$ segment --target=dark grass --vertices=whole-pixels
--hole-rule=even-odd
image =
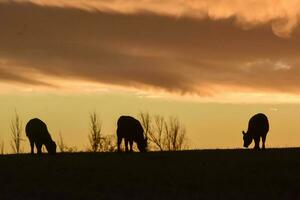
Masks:
[[[241,150],[208,150],[173,152],[131,153],[80,153],[36,156],[26,155],[10,155],[0,156],[0,199],[40,199],[44,200],[53,199],[300,199],[300,148],[293,148],[289,149],[269,149],[265,151]]]

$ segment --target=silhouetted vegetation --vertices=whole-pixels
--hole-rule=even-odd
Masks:
[[[186,135],[186,131],[184,127],[177,118],[172,116],[167,121],[162,115],[156,115],[152,118],[149,113],[145,112],[141,112],[139,115],[139,119],[140,118],[145,131],[146,132],[150,142],[151,142],[154,149],[162,151],[174,151],[186,149],[188,148],[187,138]]]
[[[63,137],[61,133],[59,133],[59,138],[58,143],[59,151],[63,153],[64,152],[66,151],[67,147],[64,141]]]
[[[186,137],[186,131],[182,124],[179,122],[178,118],[174,117],[170,117],[168,123],[165,123],[165,145],[167,149],[167,150],[172,151],[183,150],[181,149],[187,148]]]
[[[12,120],[11,121],[10,126],[11,132],[11,136],[12,140],[11,141],[11,145],[13,152],[19,154],[21,151],[21,143],[23,139],[22,136],[23,129],[22,122],[16,110],[15,113],[15,114]]]
[[[152,121],[150,114],[147,112],[143,113],[141,112],[138,117],[139,117],[144,130],[144,133],[145,137],[148,137],[149,132],[153,131],[152,130],[151,124],[152,125],[151,121],[152,123],[151,119]]]
[[[94,112],[90,114],[90,132],[88,137],[89,139],[90,147],[90,151],[95,152],[96,152],[100,151],[101,147],[102,132],[102,123],[97,113],[95,112]]]
[[[154,127],[152,131],[151,131],[149,135],[150,141],[152,141],[160,151],[161,151],[165,150],[164,143],[165,145],[165,140],[164,131],[166,124],[164,118],[161,116],[158,115],[154,116]]]
[[[75,146],[67,146],[66,145],[65,150],[64,152],[69,153],[73,153],[78,152],[78,148]]]
[[[113,152],[117,151],[117,143],[116,145],[117,139],[115,135],[107,135],[103,137],[101,141],[101,146],[100,151],[103,152]]]
[[[102,132],[102,122],[100,119],[99,115],[95,112],[94,112],[90,114],[90,130],[88,138],[89,138],[89,146],[88,151],[97,152],[112,152],[116,151],[116,137],[113,135],[104,135]]]
[[[63,153],[73,153],[78,152],[78,150],[76,146],[71,146],[67,145],[67,144],[64,139],[61,133],[59,133],[58,146],[60,152]]]

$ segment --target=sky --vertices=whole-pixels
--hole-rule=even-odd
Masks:
[[[103,122],[103,131],[108,134],[115,134],[116,121],[120,115],[129,115],[136,116],[140,111],[167,116],[177,116],[187,129],[187,134],[192,148],[237,148],[242,147],[241,131],[246,129],[249,118],[256,113],[263,112],[268,115],[271,129],[267,141],[267,147],[300,146],[299,127],[297,123],[300,99],[299,76],[300,28],[299,30],[300,0],[180,0],[176,1],[170,0],[34,0],[0,0],[0,111],[0,140],[4,140],[8,152],[10,147],[10,134],[9,123],[15,111],[19,113],[25,125],[30,118],[38,117],[46,122],[55,140],[60,131],[69,145],[84,149],[88,144],[87,138],[89,113],[96,111],[100,115]],[[24,137],[24,148],[28,152],[28,142]]]

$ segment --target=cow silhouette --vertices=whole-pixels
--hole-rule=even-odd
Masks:
[[[31,154],[34,154],[34,145],[35,145],[37,150],[37,154],[41,154],[42,152],[41,150],[43,145],[45,145],[47,150],[49,154],[55,154],[56,152],[56,144],[52,139],[48,131],[46,124],[42,121],[40,119],[34,118],[35,119],[31,119],[27,124],[25,129],[26,133],[26,136],[29,138],[31,150]]]
[[[123,137],[125,141],[125,149],[127,153],[128,151],[128,142],[130,147],[130,152],[134,151],[132,150],[133,142],[135,142],[136,143],[138,148],[140,152],[145,152],[147,147],[147,138],[144,138],[144,131],[142,126],[138,120],[130,116],[122,116],[118,119],[117,124],[117,139],[118,151],[120,151],[120,147]]]
[[[267,116],[261,113],[259,113],[250,118],[248,126],[248,129],[246,133],[244,131],[242,132],[243,136],[244,143],[244,147],[246,147],[247,148],[252,142],[254,138],[254,140],[255,144],[254,149],[260,149],[259,142],[260,144],[260,138],[262,138],[262,149],[265,149],[265,143],[267,134],[269,130],[269,124]]]

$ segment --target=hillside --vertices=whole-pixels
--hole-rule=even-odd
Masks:
[[[258,152],[250,150],[207,150],[174,152],[130,153],[82,153],[35,156],[27,155],[6,155],[0,157],[0,191],[1,199],[109,199],[300,199],[299,185],[300,181],[300,148],[292,149],[272,149]]]

